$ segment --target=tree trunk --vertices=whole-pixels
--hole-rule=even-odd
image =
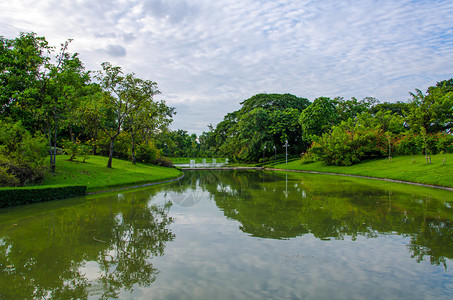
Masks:
[[[111,138],[110,141],[109,158],[107,166],[107,168],[112,168],[112,162],[114,146],[114,138]]]
[[[69,125],[69,131],[72,144],[73,142],[74,144],[74,136],[73,132],[72,127],[73,126]]]
[[[47,127],[49,142],[49,149],[50,165],[50,169],[52,174],[56,173],[55,172],[55,157],[53,152],[57,149],[55,149],[53,148],[52,143],[52,132],[49,120],[47,120]]]
[[[53,162],[53,154],[52,141],[51,137],[52,137],[51,131],[49,123],[47,124],[48,128],[48,132],[49,144],[49,150],[50,164],[51,170],[53,174],[52,168]]]
[[[56,148],[57,132],[57,122],[55,121],[54,138],[54,142],[53,159],[53,164],[51,166],[52,173],[55,173],[56,165],[56,154],[57,150]]]
[[[132,126],[131,129],[131,144],[132,142],[131,149],[131,153],[132,159],[131,157],[132,163],[132,164],[136,165],[135,151],[135,147],[134,134],[134,130]]]

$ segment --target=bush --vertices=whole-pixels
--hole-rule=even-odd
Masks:
[[[159,150],[156,148],[155,144],[151,141],[147,142],[144,142],[136,145],[136,149],[135,153],[136,159],[137,161],[147,163],[151,163],[156,160],[159,154]]]
[[[57,186],[53,187],[35,187],[13,188],[4,188],[0,189],[0,207],[5,207],[46,201],[58,199],[62,199],[71,197],[82,196],[86,194],[87,186]]]
[[[443,132],[439,132],[434,134],[427,134],[423,135],[423,133],[406,132],[397,138],[396,147],[396,153],[402,155],[410,155],[425,154],[425,147],[426,149],[426,153],[431,154],[437,154],[441,152],[448,153],[453,153],[453,136],[449,134]]]
[[[77,158],[81,158],[84,163],[89,157],[90,150],[89,146],[82,143],[78,139],[74,142],[67,140],[65,140],[62,142],[64,150],[65,150],[66,154],[70,155],[69,161],[79,160]]]
[[[26,162],[4,161],[0,161],[0,167],[4,168],[4,172],[15,178],[17,180],[10,181],[9,180],[10,184],[7,183],[8,181],[7,177],[3,177],[6,181],[0,181],[0,186],[24,186],[28,183],[37,183],[41,182],[44,178],[47,168],[42,166],[34,166],[31,164]]]
[[[155,165],[166,167],[171,167],[173,166],[173,162],[167,158],[165,157],[161,157],[157,158],[154,162]]]
[[[343,122],[338,126],[334,126],[331,132],[324,134],[315,141],[302,159],[302,163],[307,163],[316,160],[321,160],[330,165],[347,166],[358,163],[365,159],[369,159],[383,157],[388,154],[388,139],[381,129],[365,126],[359,123],[355,124],[351,118],[350,120]]]
[[[422,148],[423,141],[422,141],[420,136],[410,132],[398,136],[396,144],[396,153],[400,155],[411,155],[422,154],[422,152],[423,146]]]
[[[9,169],[6,167],[0,166],[0,186],[18,186],[20,183],[19,179],[8,171]]]
[[[436,140],[435,145],[437,149],[437,153],[442,153],[440,152],[447,153],[453,153],[453,135],[444,133],[437,133],[436,136]]]
[[[47,165],[45,161],[47,154],[47,149],[46,142],[43,136],[39,134],[33,136],[22,126],[21,122],[14,123],[2,120],[0,120],[0,126],[2,129],[0,132],[0,166],[2,169],[0,179],[0,186],[22,186],[28,183],[37,183],[42,180],[47,169]]]

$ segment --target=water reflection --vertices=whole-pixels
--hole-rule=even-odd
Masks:
[[[357,179],[302,174],[253,171],[198,171],[185,171],[185,177],[179,182],[118,194],[51,202],[0,210],[0,298],[144,298],[174,299],[187,298],[225,299],[300,298],[324,299],[357,297],[388,298],[395,294],[412,297],[429,290],[430,295],[449,299],[453,291],[447,268],[453,258],[452,205],[451,192]]]
[[[446,258],[453,259],[453,232],[452,228],[453,212],[450,194],[434,191],[440,197],[436,198],[429,193],[412,194],[387,189],[393,185],[371,186],[369,181],[345,178],[312,175],[288,174],[253,171],[199,171],[185,173],[189,182],[188,186],[205,189],[225,216],[240,222],[240,230],[256,237],[276,239],[288,239],[310,234],[322,240],[336,239],[341,240],[348,236],[355,240],[359,235],[371,238],[387,234],[395,234],[410,237],[409,251],[411,256],[420,261],[428,258],[432,264],[447,267]]]
[[[149,286],[156,278],[158,271],[153,265],[151,258],[163,255],[166,243],[174,239],[174,234],[167,228],[174,220],[167,215],[172,203],[161,205],[148,205],[148,198],[140,198],[140,193],[131,193],[100,199],[94,199],[79,205],[65,207],[36,215],[31,213],[16,220],[0,224],[0,297],[39,298],[51,298],[62,299],[85,298],[89,295],[95,295],[101,298],[117,298],[121,290],[132,291],[135,286]]]

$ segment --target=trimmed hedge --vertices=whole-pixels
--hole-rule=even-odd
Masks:
[[[11,188],[4,188],[0,189],[0,207],[6,207],[47,201],[72,197],[82,196],[86,194],[87,186],[55,186],[51,187],[33,187]]]

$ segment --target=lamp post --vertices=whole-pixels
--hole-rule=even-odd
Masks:
[[[165,151],[165,155],[167,158],[167,149],[168,151],[167,143],[165,143],[166,150]]]
[[[273,149],[274,147],[275,156],[274,165],[276,165],[276,147],[274,144]]]
[[[287,165],[287,161],[288,151],[287,150],[289,145],[287,140],[286,139],[284,147],[286,148],[286,163]]]
[[[265,153],[266,145],[264,145],[263,150],[263,162],[264,164],[265,157]]]

